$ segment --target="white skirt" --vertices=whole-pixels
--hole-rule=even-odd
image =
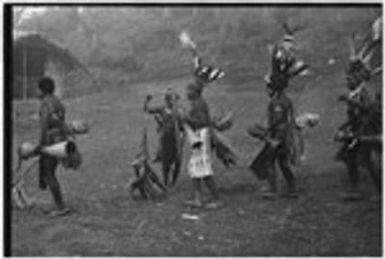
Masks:
[[[210,141],[209,130],[208,128],[204,128],[194,131],[189,126],[185,126],[185,130],[187,134],[187,137],[189,141],[191,151],[190,158],[188,164],[188,172],[191,178],[201,178],[212,175],[213,173],[211,162],[210,153]]]

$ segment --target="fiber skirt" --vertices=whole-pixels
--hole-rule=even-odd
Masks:
[[[210,132],[208,128],[204,128],[193,131],[190,127],[186,126],[185,128],[191,151],[190,158],[188,164],[188,173],[191,178],[203,178],[209,176],[213,174],[212,165],[210,154],[210,136],[209,132]]]

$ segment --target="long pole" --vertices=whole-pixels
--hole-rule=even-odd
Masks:
[[[33,163],[32,162],[28,168],[27,168],[25,172],[20,175],[18,179],[15,180],[12,184],[12,188],[16,187],[21,181],[22,180],[25,178],[29,171],[31,171],[37,164],[39,160],[40,159],[36,159]],[[17,171],[19,170],[18,168]]]

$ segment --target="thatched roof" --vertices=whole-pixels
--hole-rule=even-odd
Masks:
[[[65,49],[53,43],[38,33],[34,32],[24,33],[26,32],[18,32],[14,34],[13,49],[14,72],[17,74],[23,74],[25,64],[24,61],[26,60],[27,75],[41,75],[44,71],[45,65],[50,59],[62,65],[65,70],[83,70],[88,72],[86,68],[73,56]]]

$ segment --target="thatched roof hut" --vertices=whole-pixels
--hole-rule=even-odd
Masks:
[[[73,56],[65,49],[50,41],[40,34],[33,32],[22,32],[18,31],[14,33],[13,42],[13,98],[27,98],[36,96],[36,84],[39,79],[44,76],[50,76],[56,81],[57,94],[60,96],[66,95],[67,88],[66,90],[65,80],[71,71],[79,71],[82,73],[87,72],[87,69]]]

